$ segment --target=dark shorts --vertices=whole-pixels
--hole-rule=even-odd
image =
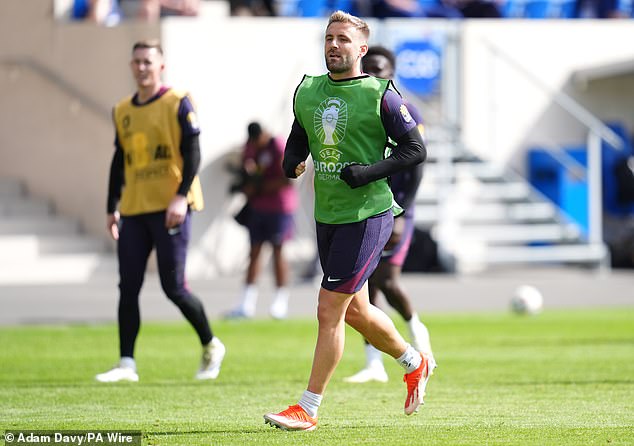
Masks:
[[[392,265],[401,267],[404,264],[412,239],[414,231],[414,220],[413,215],[406,215],[398,218],[403,218],[405,226],[404,225],[403,233],[399,242],[391,249],[384,249],[381,256],[381,262],[385,262]]]
[[[321,264],[324,274],[321,285],[325,289],[339,293],[352,294],[360,290],[364,284],[377,267],[382,250],[390,236],[393,224],[393,217],[391,211],[387,211],[357,223],[333,225],[317,223],[316,228],[318,250]]]
[[[279,245],[293,237],[293,217],[291,213],[277,212],[269,212],[251,209],[247,226],[249,233],[251,243],[261,243],[267,241],[275,245]]]

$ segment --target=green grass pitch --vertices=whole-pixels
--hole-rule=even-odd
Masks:
[[[307,384],[316,333],[315,320],[214,322],[213,328],[229,349],[218,380],[200,383],[192,379],[200,356],[194,332],[185,322],[143,324],[137,347],[140,383],[101,384],[94,381],[94,375],[107,369],[117,360],[116,325],[21,326],[0,328],[0,434],[6,429],[75,430],[90,429],[142,430],[143,444],[154,445],[540,445],[634,445],[634,308],[562,311],[548,311],[534,318],[501,313],[434,314],[424,318],[430,329],[439,367],[429,383],[425,406],[413,417],[403,415],[405,392],[400,366],[386,358],[390,383],[344,384],[342,378],[357,371],[364,361],[361,338],[348,329],[344,356],[331,382],[322,404],[318,429],[313,432],[284,432],[264,425],[262,414],[295,404]],[[397,320],[397,326],[405,333],[403,322]]]

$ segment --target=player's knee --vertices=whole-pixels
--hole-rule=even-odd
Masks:
[[[327,322],[331,317],[331,313],[332,313],[331,309],[326,305],[322,303],[319,303],[317,307],[317,318],[320,324],[323,323]]]
[[[142,282],[134,281],[126,281],[122,280],[119,284],[120,296],[120,301],[127,301],[129,300],[136,301],[139,294],[142,286]]]
[[[168,297],[174,304],[180,308],[181,307],[186,304],[192,300],[190,294],[185,292],[181,292],[177,293],[169,294]]]
[[[320,325],[324,326],[328,326],[335,325],[341,317],[340,311],[338,307],[329,303],[325,303],[321,300],[317,308],[317,317]]]
[[[397,281],[390,277],[386,277],[382,282],[381,287],[381,289],[386,296],[389,294],[393,294],[397,289]]]
[[[167,285],[163,285],[162,288],[168,299],[178,306],[184,302],[190,297],[190,293],[183,287],[179,287],[174,285],[169,286]]]
[[[138,299],[132,296],[128,295],[122,294],[119,301],[118,307],[120,312],[129,313],[135,311],[137,311],[138,307]]]

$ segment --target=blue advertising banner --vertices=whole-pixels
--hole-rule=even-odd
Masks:
[[[397,80],[397,84],[416,94],[426,96],[436,94],[440,82],[442,61],[442,49],[427,40],[417,40],[415,41],[405,41],[401,43],[396,47],[395,52],[397,60],[397,71],[396,76]]]

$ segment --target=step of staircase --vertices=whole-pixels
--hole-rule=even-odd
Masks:
[[[460,189],[454,191],[461,194],[462,196],[471,197],[480,202],[519,202],[526,201],[531,199],[532,190],[530,186],[524,182],[516,181],[489,183],[478,182],[474,180],[468,184],[459,185]],[[415,197],[416,203],[433,203],[437,202],[439,197],[443,195],[443,184],[433,182],[423,179]]]
[[[21,199],[17,199],[13,196],[5,197],[3,200],[0,195],[0,215],[4,218],[7,216],[17,215],[25,217],[46,217],[53,213],[52,206],[47,202],[42,200],[34,199],[33,198],[25,201]]]
[[[467,157],[463,159],[434,160],[426,165],[422,183],[416,195],[416,224],[418,228],[429,230],[438,244],[441,255],[448,268],[461,272],[477,271],[506,264],[527,263],[585,263],[597,266],[605,264],[607,251],[604,245],[590,245],[584,239],[583,230],[560,212],[555,205],[536,192],[526,180],[498,165]]]
[[[16,216],[4,217],[0,222],[0,235],[20,235],[31,234],[41,236],[60,236],[67,237],[80,234],[80,224],[75,220],[50,214],[42,218],[37,218],[25,216]]]
[[[63,254],[50,254],[26,259],[20,258],[8,261],[0,258],[0,286],[19,285],[32,285],[74,283],[84,283],[92,279],[97,275],[102,276],[109,275],[115,278],[117,265],[115,256],[101,253],[83,253],[77,254],[65,253]]]
[[[102,253],[107,251],[108,247],[105,241],[95,238],[83,236],[79,234],[71,235],[45,235],[27,234],[7,235],[0,235],[0,260],[12,261],[18,259],[36,259],[43,255],[68,253],[79,254]]]
[[[497,181],[504,175],[504,169],[497,165],[491,163],[475,162],[457,161],[452,164],[451,168],[451,172],[447,172],[444,166],[437,162],[433,163],[429,163],[424,166],[424,179],[433,182],[452,180],[456,177],[461,177],[470,175],[482,181]]]
[[[489,245],[508,243],[512,244],[525,243],[551,243],[565,241],[578,241],[581,234],[578,226],[570,224],[566,225],[558,224],[499,224],[477,225],[465,225],[460,228],[460,236],[466,239],[475,239]]]
[[[116,260],[108,243],[103,239],[88,236],[82,233],[79,221],[55,214],[50,203],[39,198],[30,196],[20,181],[8,178],[0,178],[0,285],[60,283],[81,283],[96,274],[111,274],[116,271]]]
[[[480,272],[493,267],[511,265],[533,265],[537,264],[558,266],[564,264],[593,264],[600,267],[608,266],[609,253],[604,244],[562,244],[546,246],[504,246],[488,247],[472,245],[463,245],[455,254],[454,259],[455,263],[454,270],[463,273],[471,273]]]
[[[21,197],[24,193],[24,187],[20,181],[10,178],[0,178],[0,200],[3,200],[16,197]]]
[[[462,222],[466,224],[485,223],[491,223],[489,224],[508,222],[523,223],[532,222],[536,223],[552,221],[556,218],[557,214],[555,207],[551,203],[543,202],[509,203],[508,204],[491,202],[492,203],[474,203],[472,207],[462,216]],[[415,223],[420,226],[429,227],[436,223],[440,217],[440,206],[437,204],[416,204]]]

